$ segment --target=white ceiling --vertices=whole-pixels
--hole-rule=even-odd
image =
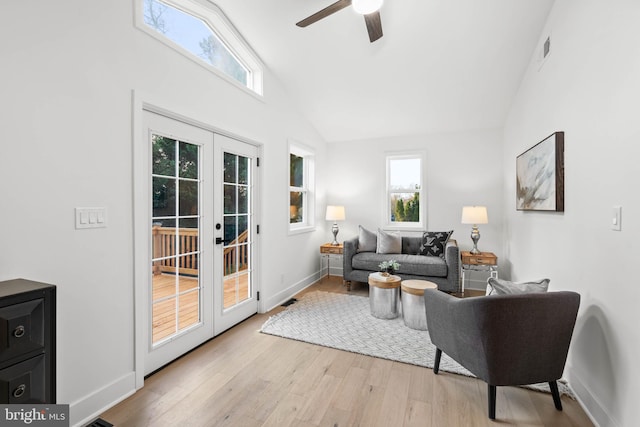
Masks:
[[[364,18],[348,7],[306,28],[298,28],[295,23],[330,4],[335,0],[214,0],[224,12],[277,78],[322,136],[329,142],[368,139],[383,137],[497,128],[502,127],[512,100],[535,48],[553,0],[386,0],[381,10],[384,37],[375,43],[369,43]]]

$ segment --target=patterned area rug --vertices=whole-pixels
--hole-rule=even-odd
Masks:
[[[368,297],[316,291],[305,294],[294,304],[290,305],[283,311],[271,317],[263,324],[261,332],[268,334],[375,357],[426,367],[433,368],[435,348],[431,342],[428,331],[413,330],[405,326],[401,316],[395,319],[383,320],[371,316]],[[443,352],[439,370],[473,377],[474,375]],[[558,381],[560,393],[573,397],[572,393],[565,383]],[[541,391],[549,392],[548,384],[536,384],[525,387]]]

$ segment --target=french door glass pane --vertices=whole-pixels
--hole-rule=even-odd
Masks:
[[[236,172],[237,156],[229,153],[224,153],[224,183],[236,183],[236,176],[237,176]]]
[[[200,303],[201,289],[199,275],[200,234],[199,169],[200,146],[157,135],[152,135],[152,160],[153,164],[152,187],[152,268],[152,343],[157,344],[201,322]]]
[[[249,231],[250,223],[251,190],[250,183],[250,158],[224,152],[224,181],[223,185],[224,193],[224,238],[226,242],[223,253],[224,283],[224,308],[227,309],[250,298],[251,294],[250,277],[250,235]]]
[[[162,178],[153,176],[153,216],[156,217],[175,216],[175,194],[176,180],[169,178]]]
[[[181,142],[179,147],[180,153],[179,162],[179,174],[181,178],[185,178],[198,179],[198,147],[197,145]]]
[[[224,214],[232,214],[236,213],[237,206],[236,208],[237,197],[236,193],[237,189],[236,185],[232,185],[224,184]]]

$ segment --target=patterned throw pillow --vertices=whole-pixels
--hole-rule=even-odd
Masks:
[[[358,247],[356,252],[375,252],[377,245],[377,238],[376,233],[370,231],[359,225]]]
[[[487,286],[486,295],[522,294],[527,293],[542,293],[547,291],[550,279],[542,279],[537,281],[519,282],[513,282],[490,277],[487,281]]]
[[[444,250],[447,243],[449,239],[453,232],[453,230],[449,231],[441,232],[430,232],[428,231],[423,233],[422,243],[420,247],[419,253],[420,255],[435,256],[444,257]]]
[[[397,233],[388,233],[382,230],[378,229],[377,242],[377,246],[376,253],[385,254],[400,254],[402,251],[402,243],[401,236]]]

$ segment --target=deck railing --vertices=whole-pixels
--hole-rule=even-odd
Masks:
[[[153,274],[172,273],[198,275],[198,256],[194,252],[198,250],[198,228],[179,228],[152,226],[153,244],[153,258],[158,260],[153,262]],[[227,275],[247,268],[246,263],[248,259],[248,245],[242,245],[248,240],[248,231],[246,230],[233,241],[224,250],[223,254],[224,274]],[[176,241],[176,232],[177,230],[180,252],[184,256],[173,257],[177,254]],[[238,263],[237,271],[235,267]]]
[[[248,254],[248,245],[244,245],[248,238],[248,230],[244,230],[235,240],[231,242],[229,246],[224,249],[223,259],[224,261],[224,276],[232,274],[247,268]]]

